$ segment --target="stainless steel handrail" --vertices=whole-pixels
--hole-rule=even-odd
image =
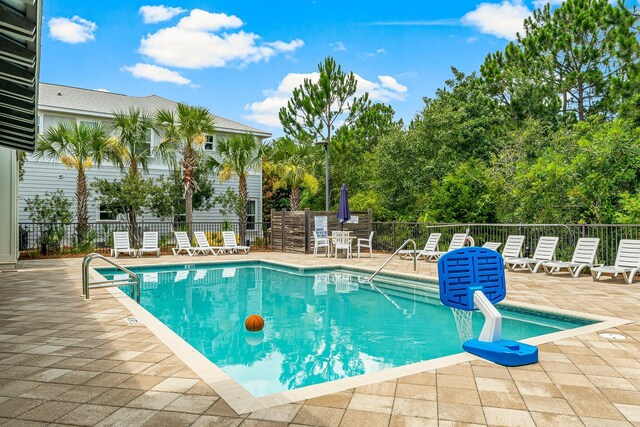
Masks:
[[[90,289],[102,288],[106,287],[127,285],[131,287],[131,296],[140,304],[140,290],[141,284],[139,276],[128,269],[98,253],[92,253],[85,256],[82,263],[82,283],[83,287],[82,292],[86,299],[90,299],[89,292]],[[117,279],[93,282],[90,281],[89,274],[89,268],[91,261],[97,258],[103,260],[120,271],[128,275],[130,279]]]
[[[383,265],[366,280],[370,282],[393,258],[396,255],[409,243],[413,243],[413,257],[414,271],[417,271],[417,245],[413,239],[407,239],[386,261],[382,264]]]

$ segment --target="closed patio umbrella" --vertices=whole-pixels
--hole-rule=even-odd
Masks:
[[[345,184],[343,184],[340,191],[339,203],[337,215],[338,220],[340,223],[344,223],[350,220],[351,216],[348,203],[348,199],[347,188]]]

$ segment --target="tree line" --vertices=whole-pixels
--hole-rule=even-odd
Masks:
[[[344,73],[331,57],[319,64],[320,80],[316,83],[308,80],[297,89],[279,116],[286,135],[274,141],[269,150],[289,154],[287,167],[267,165],[263,178],[265,208],[322,209],[324,202],[324,157],[315,141],[329,141],[330,174],[330,205],[335,208],[341,183],[348,184],[351,209],[373,208],[375,219],[444,222],[586,223],[640,222],[640,67],[639,16],[637,9],[603,0],[567,0],[555,9],[545,5],[524,22],[524,32],[502,50],[488,54],[478,70],[466,74],[452,66],[452,75],[433,96],[423,98],[424,105],[407,125],[396,119],[390,106],[355,97],[357,86],[352,73]]]

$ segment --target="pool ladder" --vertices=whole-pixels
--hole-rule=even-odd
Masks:
[[[130,286],[131,290],[131,298],[136,300],[137,303],[140,303],[140,277],[126,268],[98,253],[92,253],[85,256],[82,263],[82,283],[83,287],[82,292],[86,299],[90,298],[89,293],[91,288],[92,289],[120,286]],[[130,277],[126,280],[120,279],[115,279],[91,282],[89,275],[89,268],[91,261],[97,258],[103,260],[120,271],[127,274]]]
[[[413,239],[407,239],[387,260],[383,263],[381,267],[369,277],[366,280],[370,282],[393,258],[395,256],[404,248],[407,244],[412,243],[413,247],[413,266],[414,272],[417,271],[417,245]]]

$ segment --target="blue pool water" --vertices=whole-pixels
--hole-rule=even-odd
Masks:
[[[132,268],[142,278],[141,305],[253,394],[260,396],[462,352],[461,343],[451,309],[440,305],[436,289],[424,291],[425,282],[415,285],[404,279],[381,276],[372,286],[364,281],[364,274],[353,271],[330,269],[299,270],[262,262],[164,266]],[[581,326],[594,322],[579,319],[558,317],[500,306],[503,318],[503,334],[505,338],[517,340]],[[263,333],[245,332],[244,319],[253,312],[262,315],[266,321]],[[473,329],[478,337],[483,321],[482,314],[474,313]],[[106,278],[114,277],[115,270],[98,269]]]

